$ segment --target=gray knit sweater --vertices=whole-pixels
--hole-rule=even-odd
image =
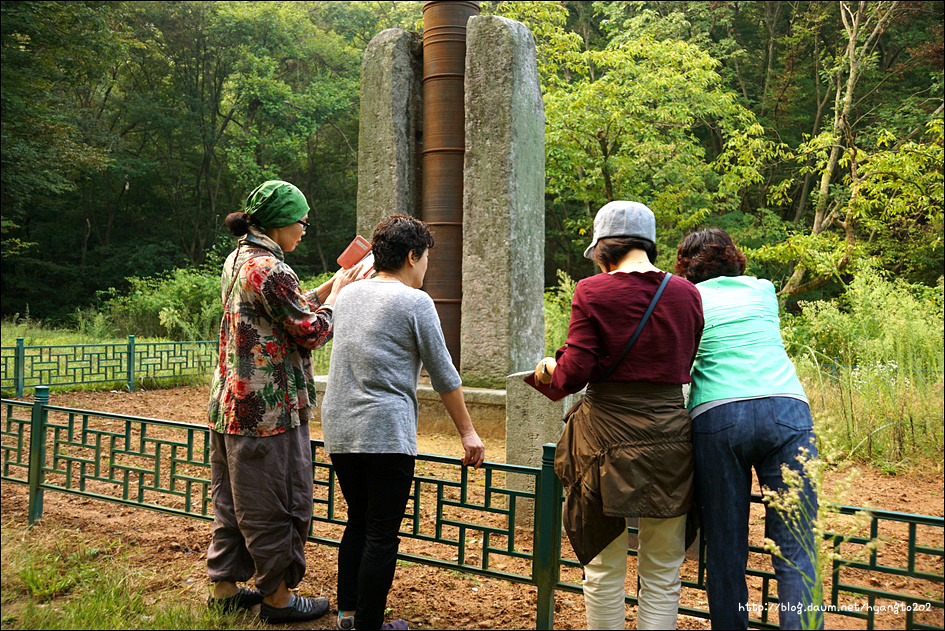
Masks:
[[[399,453],[416,456],[418,405],[416,393],[421,365],[425,367],[435,391],[445,394],[461,386],[461,379],[451,362],[433,301],[425,292],[411,288],[397,281],[370,279],[350,284],[339,293],[334,308],[334,337],[326,393],[321,406],[321,417],[326,450],[330,453]]]

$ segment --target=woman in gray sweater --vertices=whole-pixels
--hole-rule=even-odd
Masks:
[[[417,447],[418,404],[416,394],[422,364],[459,432],[464,452],[462,464],[478,467],[484,460],[484,446],[473,426],[463,398],[460,377],[452,364],[432,299],[421,289],[434,239],[424,223],[412,217],[396,214],[376,227],[372,243],[376,277],[345,288],[334,305],[334,338],[327,387],[321,413],[324,439],[348,507],[348,520],[338,553],[338,629],[407,629],[403,619],[382,625],[388,592],[392,584],[399,542],[398,533],[411,488]]]

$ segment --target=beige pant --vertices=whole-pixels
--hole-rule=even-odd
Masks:
[[[670,519],[639,518],[638,577],[639,581],[637,629],[675,629],[676,624],[681,583],[679,569],[684,559],[686,515]],[[584,591],[588,629],[625,629],[625,584],[627,569],[627,537],[624,531],[585,567]]]

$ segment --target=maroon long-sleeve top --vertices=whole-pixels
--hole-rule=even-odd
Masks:
[[[631,272],[602,273],[579,281],[574,294],[567,343],[556,352],[557,365],[551,384],[554,388],[576,393],[587,384],[598,381],[620,356],[663,279],[665,272],[650,271],[645,273]],[[631,350],[607,380],[621,382],[645,382],[663,384],[682,384],[691,382],[690,370],[701,336],[704,324],[700,294],[693,284],[675,275],[670,280],[651,316]]]

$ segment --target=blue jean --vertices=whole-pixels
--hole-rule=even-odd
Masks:
[[[801,471],[797,456],[800,448],[808,448],[811,459],[817,455],[810,409],[806,402],[788,397],[767,397],[727,403],[704,412],[693,419],[693,433],[696,501],[700,510],[706,543],[707,587],[712,629],[746,629],[750,612],[745,572],[748,558],[748,529],[752,466],[756,472],[761,485],[775,490],[784,487],[781,471],[782,463]],[[800,629],[802,624],[801,609],[812,602],[812,582],[816,577],[813,560],[807,550],[815,550],[813,533],[807,527],[799,542],[778,513],[769,507],[766,511],[766,535],[777,544],[787,560],[771,555],[778,587],[780,629]],[[803,491],[807,505],[816,513],[817,499],[808,483]],[[819,616],[819,628],[823,627],[822,612]]]

